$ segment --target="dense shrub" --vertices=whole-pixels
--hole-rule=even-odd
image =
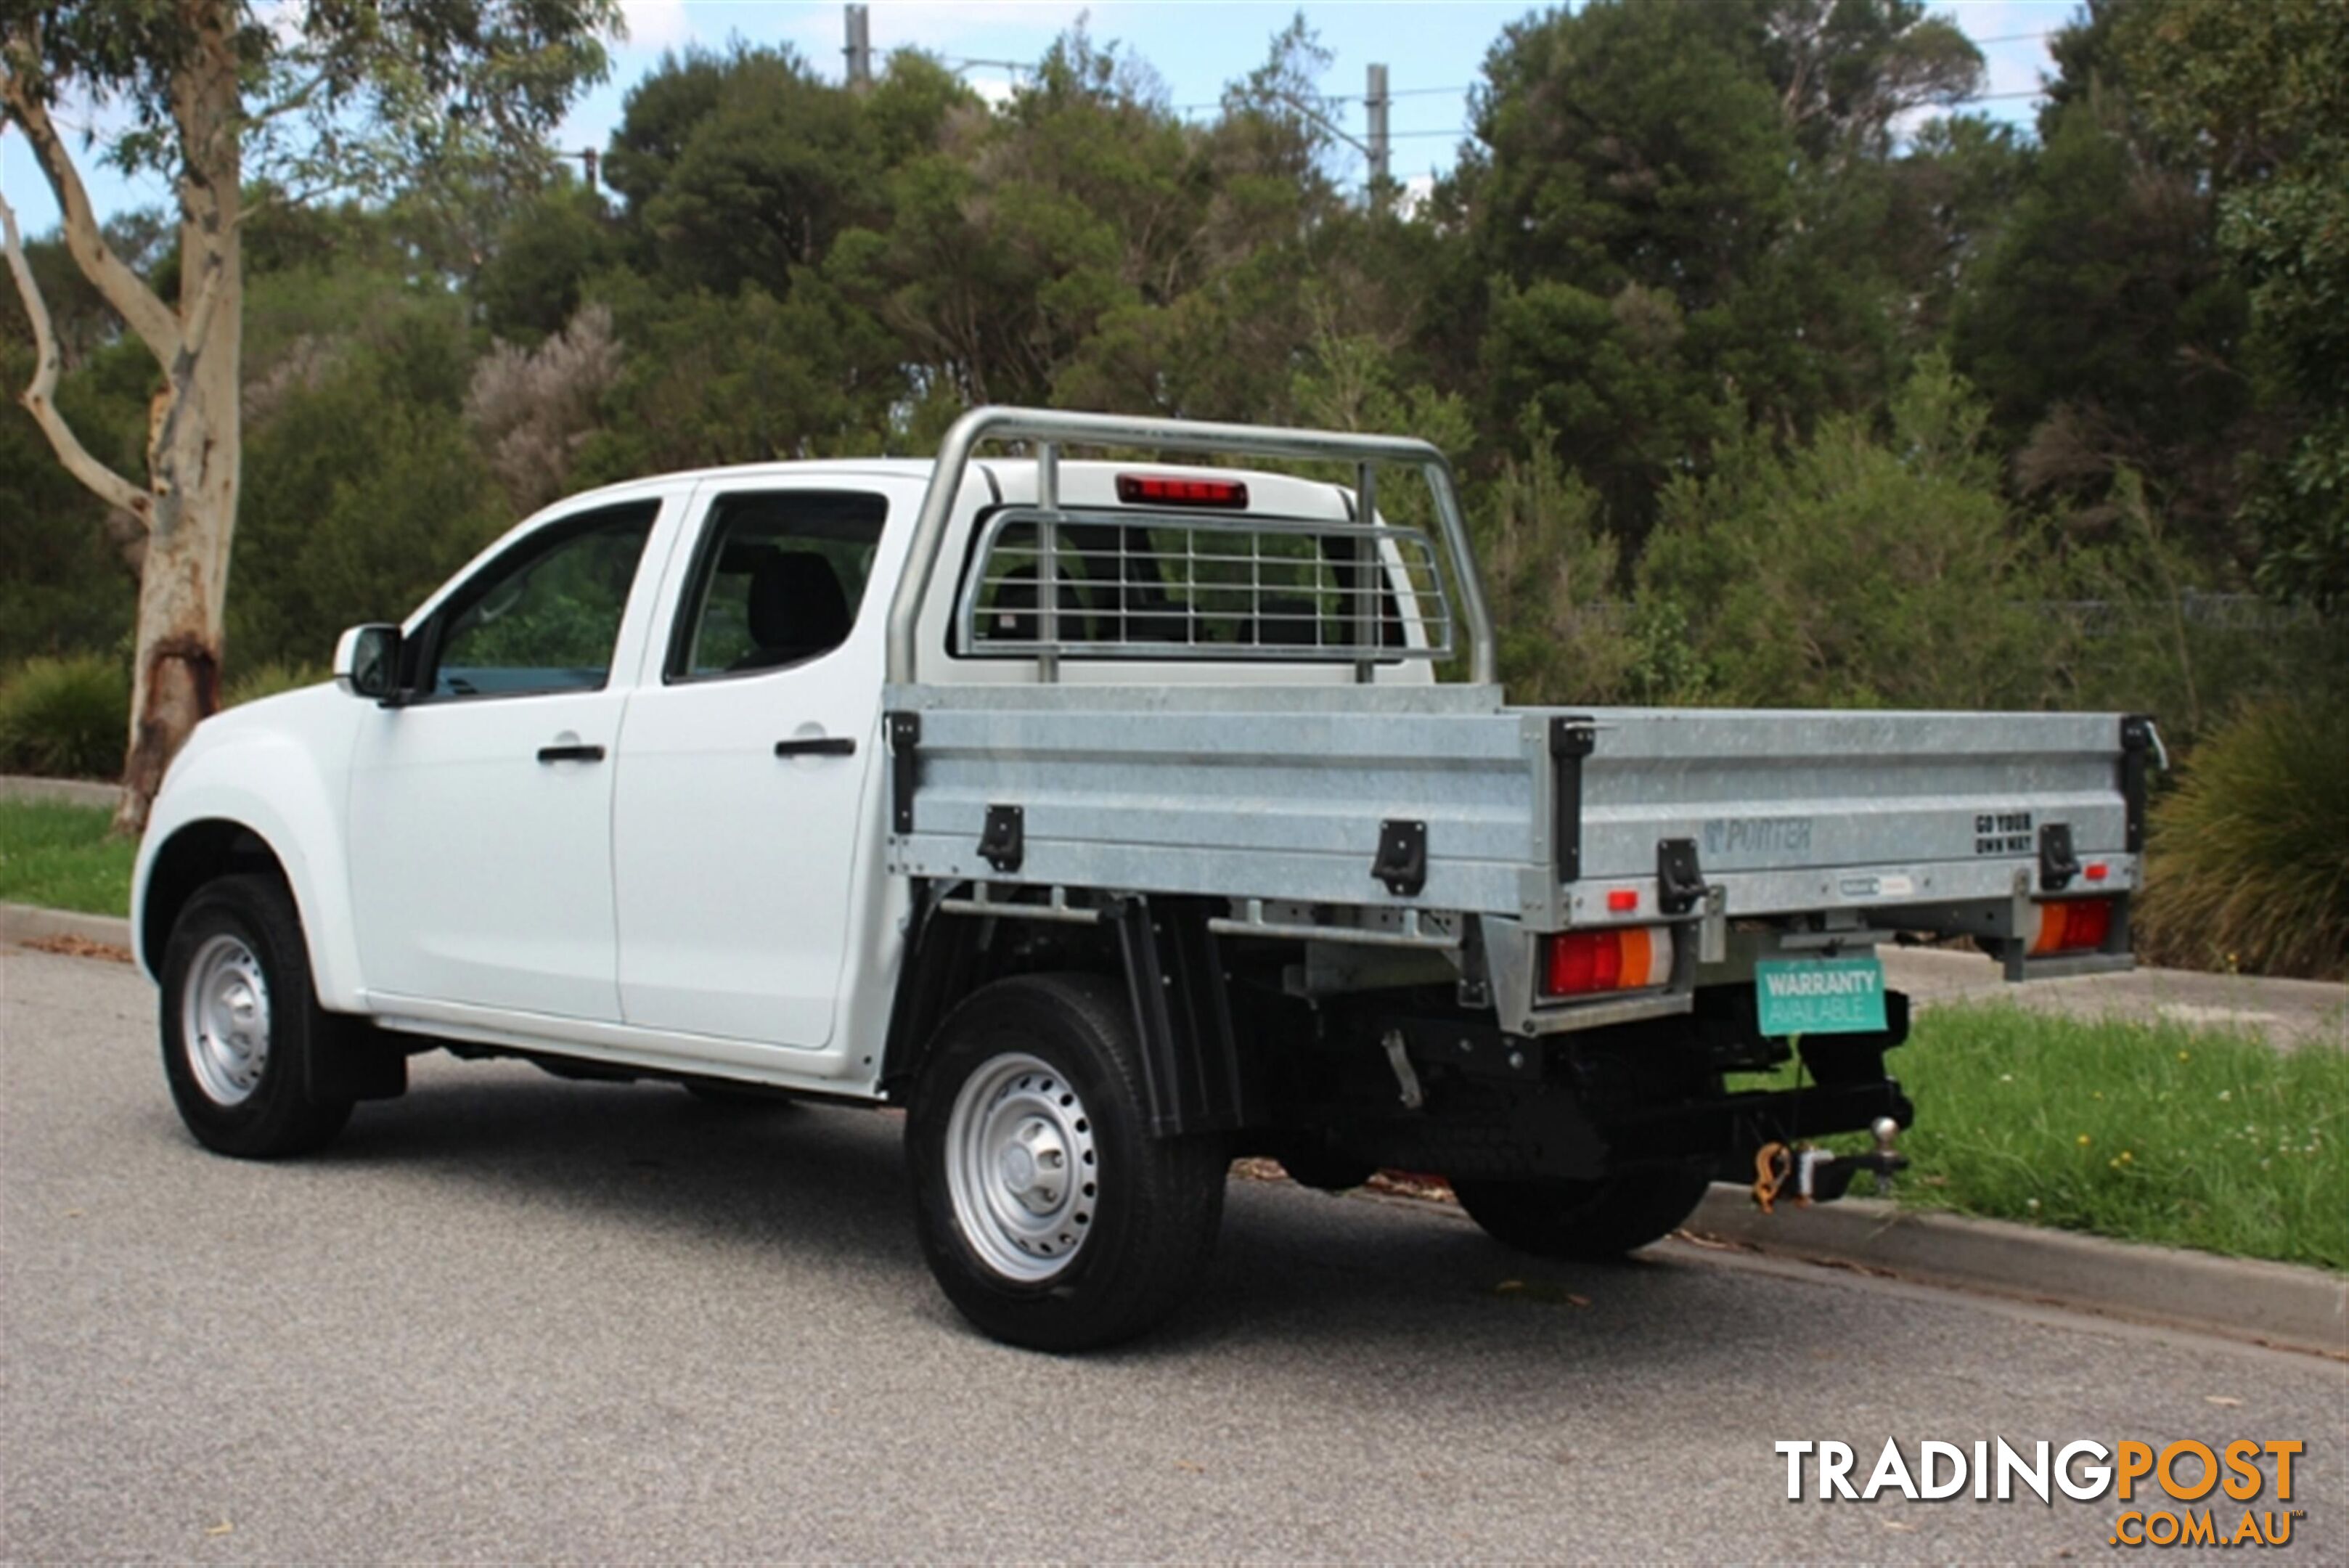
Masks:
[[[2137,931],[2140,954],[2156,962],[2329,979],[2349,978],[2349,700],[2337,693],[2267,700],[2248,705],[2195,751],[2178,786],[2155,805],[2147,889]]]
[[[1639,572],[1642,608],[1684,621],[1698,676],[1692,688],[1664,694],[1674,699],[1770,707],[2033,708],[2056,695],[2061,653],[2033,603],[2044,597],[2052,574],[2041,553],[2013,527],[1992,459],[1980,449],[1984,414],[1971,388],[1930,354],[1893,400],[1889,441],[1855,419],[1828,420],[1812,442],[1786,450],[1754,432],[1723,449],[1713,474],[1670,483]]]
[[[111,658],[88,655],[29,659],[0,680],[0,769],[44,775],[110,778],[119,775],[128,731],[130,691],[128,670]]]

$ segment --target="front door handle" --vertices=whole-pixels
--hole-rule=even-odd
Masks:
[[[847,736],[817,736],[791,739],[776,742],[773,753],[778,757],[810,756],[850,756],[854,754],[856,747],[854,739]]]
[[[543,763],[567,762],[595,763],[602,761],[606,753],[601,744],[552,744],[540,748],[536,753],[538,761]]]

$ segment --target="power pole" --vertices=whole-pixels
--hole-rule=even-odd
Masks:
[[[1384,209],[1391,182],[1391,144],[1389,126],[1390,98],[1387,67],[1385,64],[1368,64],[1365,99],[1371,205],[1374,212]]]
[[[863,4],[848,4],[844,5],[846,81],[851,89],[861,91],[870,87],[872,81],[871,49],[869,32],[869,5]]]

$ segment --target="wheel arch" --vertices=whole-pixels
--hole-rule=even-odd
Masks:
[[[332,1012],[363,1012],[364,999],[336,805],[326,781],[297,747],[271,746],[209,752],[184,774],[176,767],[157,802],[134,873],[132,929],[141,968],[159,981],[172,925],[193,892],[216,877],[249,870],[271,871],[285,885],[299,915],[318,1002]],[[246,781],[266,779],[265,793]]]
[[[1097,973],[1118,983],[1127,998],[1142,1048],[1152,1135],[1161,1137],[1234,1129],[1262,1117],[1261,1088],[1249,1072],[1232,1017],[1215,936],[1206,925],[1211,900],[1127,896],[1105,901],[1102,923],[1091,929],[1039,922],[1034,929],[1059,938],[1045,959],[1025,962],[1008,958],[987,929],[1023,924],[1009,916],[989,920],[940,913],[929,888],[916,888],[916,912],[891,1010],[880,1083],[890,1099],[904,1098],[941,1024],[964,998],[991,982],[1029,971],[1061,971]]]
[[[181,825],[162,841],[147,866],[143,896],[139,906],[137,937],[142,966],[151,977],[160,979],[162,956],[181,909],[204,885],[224,876],[241,873],[267,873],[287,882],[282,862],[266,840],[244,824],[229,818],[207,817]]]

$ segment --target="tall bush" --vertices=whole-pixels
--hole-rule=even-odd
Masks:
[[[1927,356],[1893,401],[1889,442],[1857,420],[1829,420],[1812,442],[1784,452],[1755,432],[1727,447],[1711,477],[1677,479],[1665,492],[1661,518],[1640,565],[1640,598],[1651,615],[1685,617],[1701,690],[1673,695],[1749,705],[1944,708],[2039,707],[2054,692],[2061,664],[2060,631],[2038,607],[2051,578],[2044,550],[2013,525],[1998,490],[1995,461],[1979,450],[1985,415],[1968,385],[1938,356]]]
[[[2146,889],[2136,931],[2139,954],[2155,962],[2325,979],[2349,978],[2349,698],[2334,691],[2271,699],[2249,704],[2194,752],[2177,787],[2154,805]]]
[[[1531,410],[1521,424],[1527,458],[1506,460],[1471,515],[1478,562],[1498,629],[1500,671],[1511,701],[1527,703],[1619,701],[1632,686],[1639,649],[1629,628],[1632,618],[1618,589],[1619,543],[1602,527],[1600,496],[1556,456],[1554,436]]]

